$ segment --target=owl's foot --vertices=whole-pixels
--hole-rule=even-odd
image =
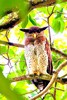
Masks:
[[[37,74],[30,74],[31,77],[39,76]]]
[[[30,74],[31,77],[34,77],[34,74]]]
[[[40,76],[46,75],[50,75],[48,73],[42,74],[44,73],[40,73]]]
[[[34,75],[39,76],[40,75],[40,71],[36,70],[34,73]]]

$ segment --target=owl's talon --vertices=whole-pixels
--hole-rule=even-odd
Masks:
[[[31,77],[35,76],[33,75],[35,74],[30,74]]]
[[[31,77],[39,76],[35,73],[34,74],[30,74]]]
[[[41,73],[40,76],[41,76],[45,75]]]
[[[38,76],[35,72],[34,75],[34,76]]]
[[[41,73],[40,76],[47,75],[51,75],[48,73],[44,73],[46,74]]]

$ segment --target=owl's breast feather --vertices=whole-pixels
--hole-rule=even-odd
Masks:
[[[47,39],[43,36],[39,36],[41,37],[37,37],[36,39],[32,38],[26,38],[25,41],[25,46],[29,45],[30,44],[34,44],[32,45],[41,43]]]
[[[32,38],[26,38],[25,40],[25,44],[24,42],[25,46],[26,46],[30,44],[33,44],[34,43],[34,39]]]

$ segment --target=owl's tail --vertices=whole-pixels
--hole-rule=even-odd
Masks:
[[[38,79],[34,79],[33,81],[32,79],[33,84],[41,91],[48,85],[49,81],[47,80]],[[44,100],[44,96],[43,94],[42,100]]]
[[[41,91],[48,85],[49,81],[47,80],[38,79],[34,79],[33,81],[32,79],[33,84]]]

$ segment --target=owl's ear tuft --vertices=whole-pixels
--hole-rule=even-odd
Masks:
[[[19,29],[24,32],[29,32],[29,29]]]
[[[45,27],[43,27],[39,29],[40,31],[40,32],[46,29],[47,28],[49,27],[47,26]]]

